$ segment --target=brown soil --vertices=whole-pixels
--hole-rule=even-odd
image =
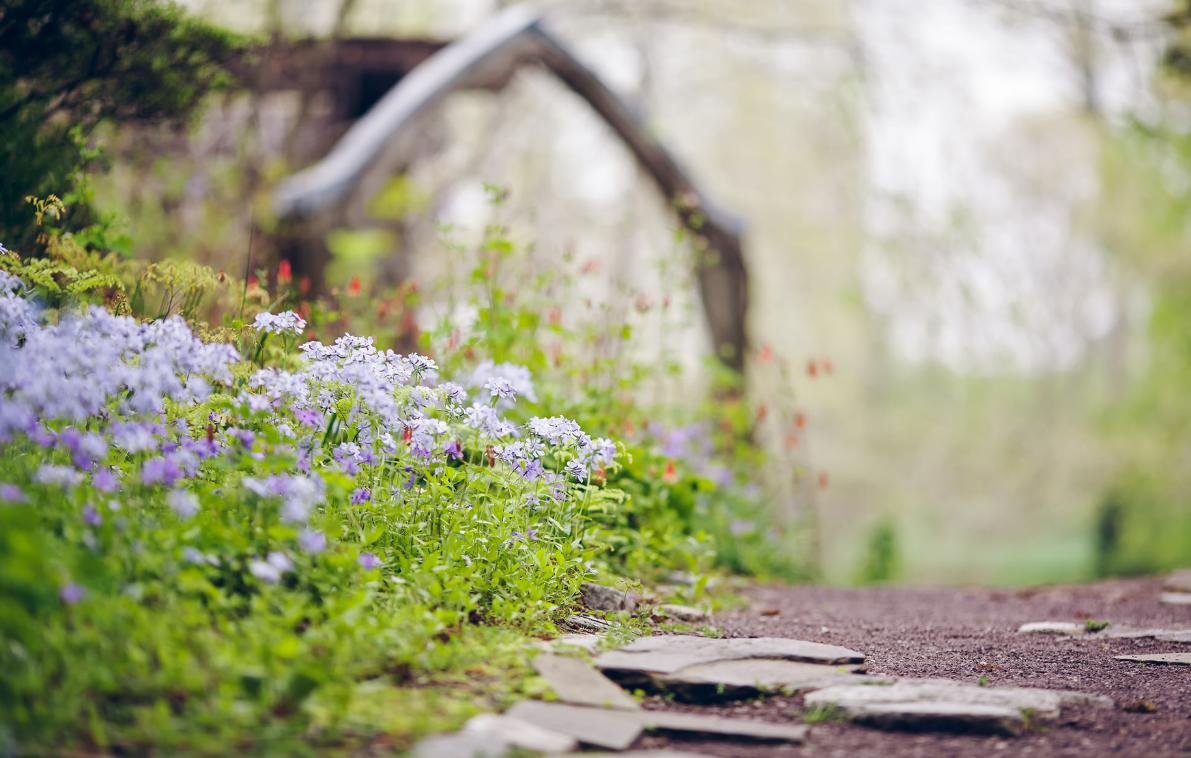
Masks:
[[[1159,604],[1160,581],[1149,579],[1011,590],[964,588],[842,588],[763,586],[750,590],[751,608],[718,616],[714,623],[728,637],[776,636],[838,644],[866,653],[869,672],[912,677],[942,677],[975,683],[987,676],[988,686],[1026,686],[1076,690],[1107,695],[1117,703],[1116,708],[1066,707],[1060,719],[1043,723],[1018,737],[894,733],[837,723],[814,724],[806,744],[800,747],[647,736],[636,747],[677,749],[717,756],[932,756],[1101,756],[1191,756],[1191,667],[1147,665],[1113,660],[1114,655],[1191,650],[1191,645],[1142,639],[1116,639],[1092,636],[1081,639],[1061,639],[1048,635],[1019,635],[1014,632],[1023,622],[1107,620],[1117,627],[1191,627],[1191,607]],[[773,697],[751,702],[704,706],[669,703],[657,697],[647,700],[646,707],[800,723],[802,698]]]

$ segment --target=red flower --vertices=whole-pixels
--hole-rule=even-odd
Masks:
[[[665,467],[662,477],[663,483],[672,484],[678,481],[678,477],[676,467],[673,461],[668,461]]]
[[[820,489],[826,489],[829,483],[829,477],[827,471],[820,471],[818,474],[818,485]]]
[[[358,296],[361,291],[361,283],[359,277],[352,277],[349,284],[349,293],[353,296]]]
[[[808,361],[806,369],[807,375],[811,378],[816,378],[818,371],[818,367],[814,360]]]
[[[794,417],[795,427],[800,430],[805,428],[806,424],[806,415],[802,412],[797,412]]]
[[[289,261],[284,259],[279,262],[277,273],[277,280],[280,285],[287,286],[292,282],[292,267]]]

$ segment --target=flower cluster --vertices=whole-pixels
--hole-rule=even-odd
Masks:
[[[256,315],[253,326],[259,332],[274,334],[292,333],[301,335],[307,326],[306,321],[294,311],[287,311],[277,314],[272,314],[265,312]]]
[[[590,438],[575,421],[562,417],[533,417],[524,426],[506,415],[536,396],[528,370],[519,366],[486,362],[458,383],[441,380],[436,362],[424,356],[377,349],[371,338],[345,335],[328,344],[313,341],[300,346],[301,362],[292,371],[264,366],[233,384],[233,369],[242,359],[231,345],[202,343],[179,317],[144,324],[94,307],[45,325],[16,280],[0,277],[0,447],[31,445],[54,455],[33,471],[26,484],[0,483],[0,499],[13,503],[28,500],[22,485],[82,493],[81,523],[93,530],[103,527],[105,509],[91,502],[92,493],[154,498],[165,507],[135,512],[195,524],[177,546],[182,560],[196,566],[231,565],[232,557],[201,543],[206,521],[217,517],[205,508],[231,496],[250,507],[252,529],[268,526],[270,539],[236,562],[263,585],[276,584],[301,568],[296,556],[314,558],[336,547],[323,522],[327,512],[367,514],[415,499],[434,481],[460,483],[449,473],[456,467],[469,467],[467,510],[484,503],[506,549],[525,544],[544,530],[551,505],[569,504],[595,471],[613,465],[617,450],[612,440]],[[271,334],[301,333],[306,323],[293,312],[260,315],[254,320],[260,344]],[[364,551],[357,562],[368,572],[387,564],[386,557]],[[354,527],[370,515],[351,516]],[[109,499],[108,511],[119,507],[119,499]]]

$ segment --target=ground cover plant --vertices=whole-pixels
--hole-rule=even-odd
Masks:
[[[52,230],[44,236],[47,257],[0,254],[0,663],[0,747],[16,754],[82,749],[216,753],[232,750],[289,753],[377,744],[401,747],[427,731],[449,729],[477,710],[499,707],[537,685],[526,665],[534,637],[551,636],[573,608],[582,581],[652,581],[676,569],[698,573],[712,566],[718,547],[729,564],[747,552],[726,537],[755,501],[741,496],[715,448],[736,435],[730,422],[657,416],[632,396],[632,382],[602,386],[581,374],[580,350],[561,327],[553,332],[576,356],[570,361],[519,327],[537,306],[492,295],[491,275],[474,278],[490,309],[466,338],[442,329],[421,335],[427,353],[400,353],[345,331],[382,330],[385,320],[344,317],[350,304],[312,303],[186,264],[139,264],[98,252]],[[717,524],[726,532],[722,545],[704,530]],[[739,537],[746,544],[765,539],[756,529]],[[643,620],[620,618],[629,634]],[[37,208],[52,217],[54,201]]]

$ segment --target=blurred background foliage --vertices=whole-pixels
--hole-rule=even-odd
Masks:
[[[1127,0],[873,0],[778,2],[572,0],[545,4],[557,29],[608,82],[631,101],[717,200],[746,217],[754,305],[749,385],[732,407],[719,406],[685,246],[667,208],[608,129],[559,84],[535,69],[520,72],[503,90],[457,93],[377,162],[360,191],[304,234],[325,254],[326,332],[375,329],[398,345],[456,349],[462,339],[434,326],[477,318],[458,293],[492,238],[489,183],[510,189],[498,218],[521,262],[494,278],[513,302],[500,329],[538,336],[538,354],[507,357],[554,368],[550,324],[588,330],[570,382],[605,377],[610,393],[628,364],[652,367],[639,393],[676,414],[751,427],[768,456],[751,462],[753,518],[707,513],[728,564],[845,581],[1036,582],[1155,570],[1191,560],[1191,412],[1190,99],[1184,77],[1186,4]],[[256,281],[252,291],[263,301],[277,294],[279,274],[301,296],[308,272],[277,267],[288,243],[272,217],[268,193],[279,179],[319,158],[377,93],[340,93],[292,75],[286,88],[264,81],[284,44],[310,41],[294,71],[336,70],[335,40],[397,38],[433,46],[474,28],[501,8],[489,0],[396,3],[376,0],[189,0],[194,19],[121,54],[90,112],[46,118],[58,98],[29,99],[33,82],[61,85],[61,69],[20,69],[8,41],[19,2],[0,15],[0,98],[23,115],[12,116],[3,211],[8,246],[27,245],[29,207],[8,195],[76,192],[72,176],[101,144],[107,168],[74,204],[127,221],[92,244],[141,261],[189,260]],[[66,4],[96,22],[150,24],[175,13],[153,3],[101,3]],[[64,146],[54,168],[17,161],[33,138]],[[792,532],[791,541],[737,548],[726,536],[766,532],[774,523]],[[169,96],[134,108],[122,105],[155,86]],[[63,35],[62,49],[105,58]]]

